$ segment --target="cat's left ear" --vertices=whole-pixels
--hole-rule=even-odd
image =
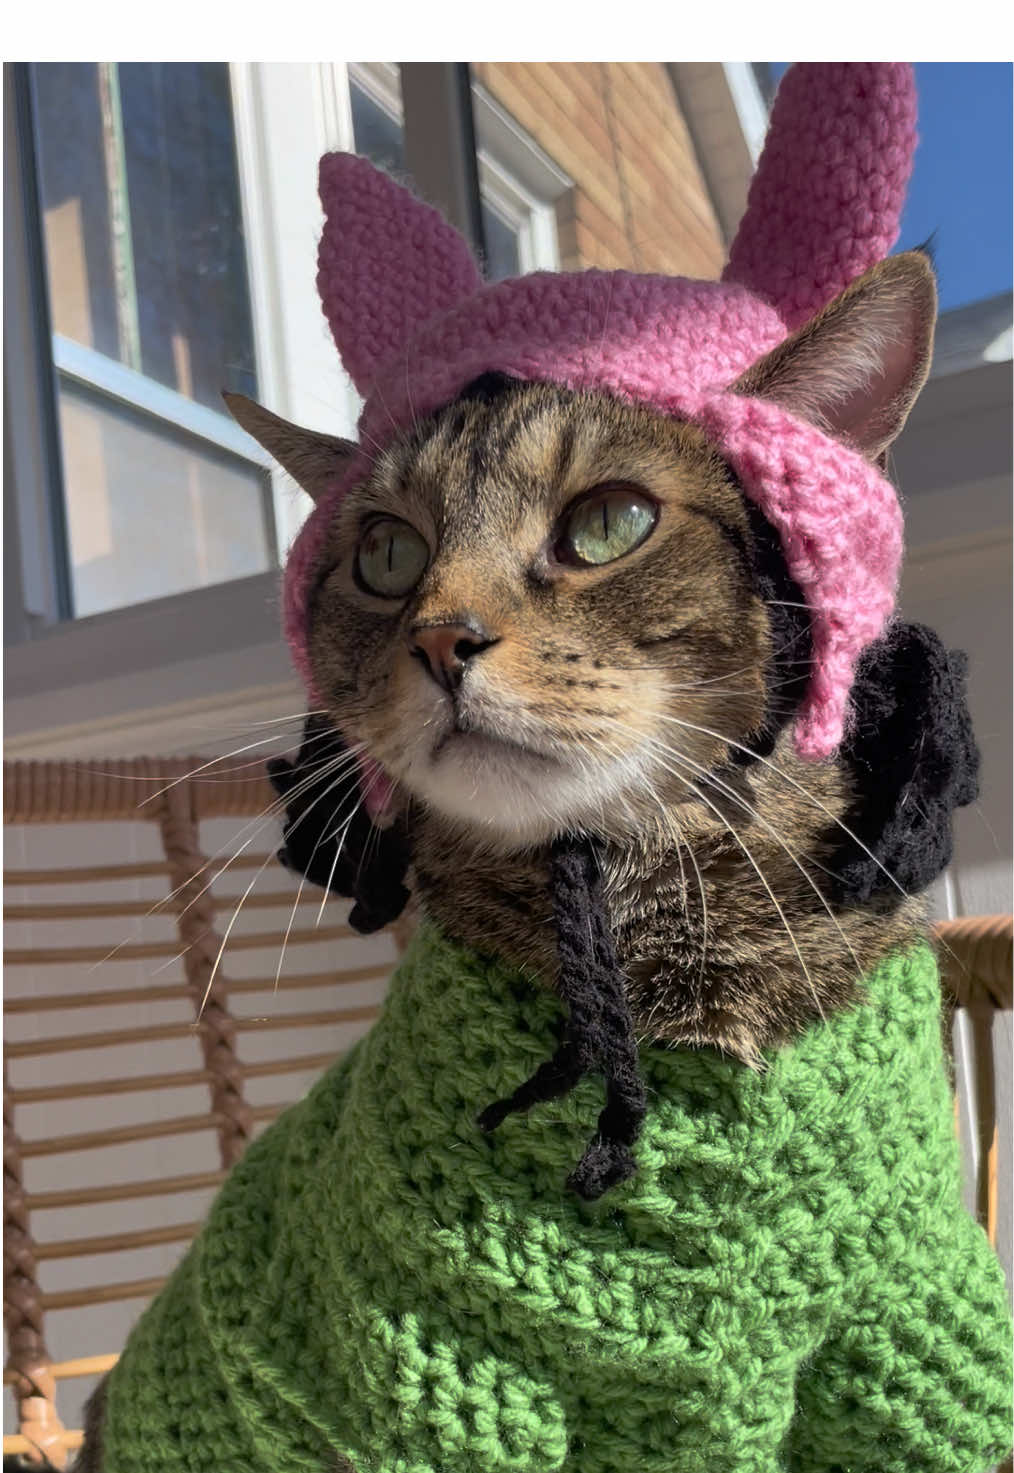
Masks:
[[[307,430],[283,419],[244,395],[223,391],[223,398],[229,411],[240,426],[260,444],[293,478],[315,502],[333,488],[358,450],[356,445],[341,438]]]
[[[815,317],[751,367],[732,387],[734,392],[771,400],[827,433],[846,440],[871,461],[881,462],[903,425],[928,375],[931,361],[937,298],[935,276],[929,256],[923,251],[910,251],[884,260],[856,280]]]

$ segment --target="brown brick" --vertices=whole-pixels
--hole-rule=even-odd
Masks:
[[[561,263],[568,268],[590,264],[704,275],[715,275],[724,256],[720,231],[668,73],[661,63],[479,63],[473,68],[477,78],[575,182],[570,198],[558,202],[557,216]]]
[[[489,90],[516,120],[574,181],[576,185],[589,193],[606,213],[621,219],[622,209],[617,197],[610,139],[604,131],[585,128],[580,113],[569,118],[557,100],[546,97],[537,81],[525,77],[523,92],[505,65],[490,69]]]
[[[629,125],[636,119],[641,119],[645,127],[660,126],[681,148],[692,152],[689,133],[667,74],[661,64],[615,64],[611,69],[610,80],[618,103],[622,104],[622,113]]]
[[[651,204],[661,197],[692,213],[700,227],[703,241],[711,241],[720,245],[721,235],[709,198],[697,174],[673,168],[666,160],[639,146],[639,140],[620,123],[618,130],[624,174],[633,192],[646,203]]]
[[[605,104],[603,94],[601,71],[601,63],[560,63],[558,67],[559,72],[571,88],[575,95],[579,97],[591,115],[601,126],[605,127]]]
[[[592,267],[609,270],[630,269],[630,261],[626,254],[618,255],[600,242],[593,233],[578,226],[578,246],[583,268]]]
[[[632,243],[624,225],[617,225],[602,213],[594,202],[586,196],[579,196],[577,202],[576,217],[583,230],[622,260],[625,269],[636,269],[636,262]]]

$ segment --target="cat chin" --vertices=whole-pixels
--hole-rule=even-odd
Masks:
[[[399,779],[435,813],[492,841],[504,842],[513,848],[544,843],[566,830],[617,831],[637,825],[629,795],[643,788],[645,762],[636,752],[591,769],[584,763],[579,769],[562,756],[549,758],[489,743],[460,751],[449,745],[434,758],[412,765]]]

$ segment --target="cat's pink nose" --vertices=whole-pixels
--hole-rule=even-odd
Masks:
[[[467,662],[497,642],[477,625],[460,622],[416,626],[410,631],[409,644],[411,654],[424,664],[435,681],[444,689],[452,694],[460,687]]]

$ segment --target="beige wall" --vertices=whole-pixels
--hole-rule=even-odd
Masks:
[[[473,75],[574,181],[574,188],[557,205],[561,263],[565,270],[593,266],[716,278],[725,259],[721,233],[666,67],[658,63],[472,63]]]

